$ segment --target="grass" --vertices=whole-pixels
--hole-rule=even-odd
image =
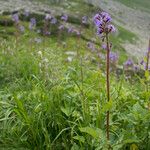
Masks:
[[[149,12],[150,7],[150,3],[149,0],[141,0],[143,1],[139,0],[116,0],[128,6],[128,7],[137,8],[135,9],[140,9],[140,10]]]

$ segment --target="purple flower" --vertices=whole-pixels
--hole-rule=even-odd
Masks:
[[[17,23],[19,22],[19,17],[18,13],[16,13],[12,15],[12,20]]]
[[[54,17],[52,18],[50,23],[52,24],[56,24],[57,23],[57,19]]]
[[[69,27],[68,29],[68,33],[73,33],[73,31],[74,31],[72,27]]]
[[[109,58],[112,63],[116,63],[118,59],[118,55],[116,53],[110,52]]]
[[[96,26],[97,27],[102,26],[103,22],[102,18],[100,14],[97,14],[95,15],[93,20]]]
[[[130,59],[129,59],[123,64],[127,67],[133,66],[133,61]]]
[[[61,20],[66,22],[68,19],[68,15],[64,14],[66,15],[62,15],[61,18]]]
[[[24,26],[20,25],[22,26],[19,26],[19,30],[22,32],[24,32],[25,29]]]
[[[107,45],[106,44],[102,44],[102,49],[106,50],[107,49]]]
[[[134,70],[137,71],[140,69],[138,65],[134,65]]]
[[[92,52],[95,51],[95,46],[92,42],[88,42],[87,45],[87,46]]]
[[[32,18],[31,17],[29,27],[31,31],[36,25],[36,19],[34,18]]]
[[[142,66],[144,64],[144,60],[143,59],[140,63]]]
[[[57,28],[60,30],[64,30],[64,25],[61,25]]]
[[[48,31],[45,31],[44,34],[45,35],[49,35],[52,34]]]
[[[107,26],[108,32],[115,32],[116,30],[114,26],[115,25],[110,24]]]
[[[27,17],[29,16],[29,10],[25,10],[24,12],[24,16]]]
[[[82,18],[82,22],[83,24],[87,24],[88,18],[87,16],[83,16]]]
[[[45,20],[51,20],[52,17],[50,13],[49,13],[45,15]]]
[[[105,34],[107,34],[113,32],[117,31],[116,30],[115,28],[111,23],[110,25],[111,20],[112,20],[110,15],[109,14],[105,12],[101,12],[101,13],[95,15],[93,20],[97,29],[97,34],[101,36],[103,36],[105,32]]]
[[[75,29],[73,32],[78,36],[81,35],[80,31],[79,31]]]
[[[101,12],[101,15],[104,22],[108,23],[112,20],[110,15],[106,12]]]

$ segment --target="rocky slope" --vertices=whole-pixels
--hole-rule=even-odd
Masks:
[[[134,56],[141,57],[147,49],[148,45],[148,40],[150,37],[150,16],[149,12],[140,10],[135,8],[132,8],[128,7],[121,3],[113,0],[107,0],[109,1],[103,0],[87,0],[88,2],[100,7],[104,10],[112,14],[114,21],[117,25],[119,25],[136,34],[139,39],[139,40],[134,43],[136,44],[131,43],[127,41],[123,44],[124,47],[128,53]]]

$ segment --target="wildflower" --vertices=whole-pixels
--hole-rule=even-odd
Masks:
[[[57,23],[57,19],[54,17],[52,18],[50,23],[52,24],[56,24]]]
[[[59,30],[63,30],[64,29],[64,25],[60,25],[58,28]]]
[[[107,45],[106,44],[102,44],[102,49],[106,50],[107,49]]]
[[[87,24],[88,18],[87,16],[83,16],[82,19],[82,24]]]
[[[12,20],[17,23],[19,22],[19,17],[18,13],[16,13],[12,15]]]
[[[52,17],[50,13],[49,13],[45,15],[45,20],[51,20]]]
[[[81,35],[80,31],[76,30],[72,31],[78,36]]]
[[[27,17],[29,16],[29,10],[25,10],[24,12],[24,16]]]
[[[126,66],[132,66],[133,65],[133,61],[130,59],[129,59],[123,64]]]
[[[29,27],[31,31],[36,25],[36,19],[34,18],[32,18],[31,17]]]
[[[116,53],[110,52],[109,58],[111,62],[112,63],[116,63],[118,59],[118,55]]]
[[[93,19],[97,29],[97,34],[101,36],[106,36],[104,35],[112,32],[115,32],[116,31],[115,27],[111,24],[110,25],[112,18],[111,20],[111,16],[107,13],[105,12],[101,12],[101,13],[95,15],[94,18],[95,19]]]
[[[46,31],[45,30],[44,35],[50,35],[52,33],[48,31]]]
[[[92,42],[88,42],[87,45],[88,48],[92,50],[90,51],[95,51],[95,46]]]
[[[73,31],[74,31],[72,27],[69,27],[68,29],[68,33],[73,33]]]
[[[68,15],[64,14],[66,15],[62,15],[61,18],[61,20],[66,22],[68,19]]]
[[[24,32],[25,29],[24,26],[20,25],[22,26],[19,26],[19,30],[22,32]]]

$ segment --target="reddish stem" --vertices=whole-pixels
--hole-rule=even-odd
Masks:
[[[110,48],[109,43],[108,34],[106,34],[107,49],[107,54],[106,55],[107,59],[106,64],[106,84],[107,98],[107,102],[111,101],[110,100],[110,85],[109,72],[110,62],[109,58]],[[107,120],[106,129],[107,139],[108,141],[110,136],[109,133],[109,121],[110,113],[111,112],[107,111]]]

